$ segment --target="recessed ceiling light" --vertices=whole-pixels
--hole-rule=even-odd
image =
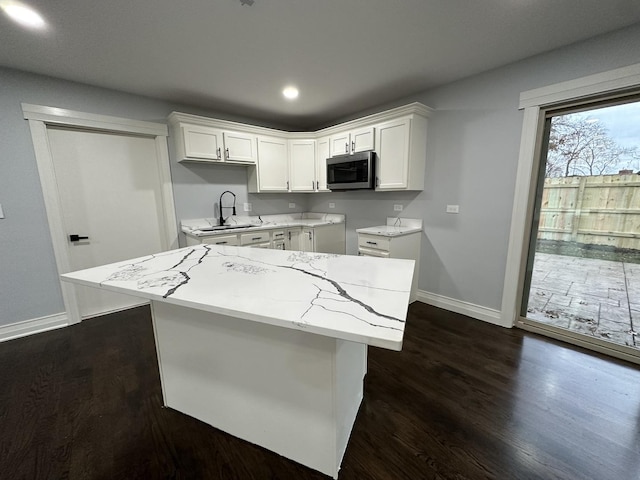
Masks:
[[[8,0],[0,3],[0,6],[11,19],[20,24],[26,27],[40,29],[45,27],[46,23],[39,13],[30,7],[17,1]]]
[[[290,100],[296,99],[298,97],[299,93],[298,89],[296,87],[292,86],[287,86],[282,92],[285,97],[286,98]]]

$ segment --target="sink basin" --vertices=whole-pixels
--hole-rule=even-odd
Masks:
[[[199,230],[203,232],[212,231],[217,231],[235,229],[244,228],[248,228],[252,226],[253,225],[247,224],[235,224],[231,225],[224,225],[207,227],[199,228]]]

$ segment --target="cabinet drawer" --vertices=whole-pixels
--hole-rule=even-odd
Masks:
[[[240,239],[240,245],[248,245],[258,243],[270,242],[270,236],[269,232],[256,232],[250,233],[241,234]]]
[[[358,246],[363,247],[369,249],[374,249],[390,251],[390,238],[381,236],[362,234],[358,234]]]
[[[272,239],[274,242],[277,241],[284,241],[285,237],[285,233],[284,230],[276,230],[272,232]]]
[[[229,245],[234,246],[238,245],[238,239],[237,235],[229,235],[219,236],[215,235],[217,236],[206,237],[202,239],[201,243],[206,244],[225,245]]]

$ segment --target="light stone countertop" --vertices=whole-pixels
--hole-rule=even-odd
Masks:
[[[263,323],[289,328],[395,350],[401,350],[409,300],[414,264],[413,260],[391,259],[226,246],[199,245],[61,275],[62,280],[79,284]]]
[[[392,237],[404,235],[422,231],[422,219],[416,219],[400,218],[392,217],[387,217],[387,224],[373,227],[368,227],[356,229],[357,233]]]
[[[206,228],[218,225],[218,218],[185,219],[181,221],[181,229],[183,233],[196,237],[238,233],[281,228],[289,228],[303,226],[314,227],[339,223],[345,223],[345,216],[341,214],[306,212],[304,213],[282,214],[255,216],[233,216],[228,218],[225,223],[229,225],[246,225],[241,228],[236,228],[207,231]]]

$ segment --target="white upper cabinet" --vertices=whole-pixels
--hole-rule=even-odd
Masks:
[[[294,140],[289,140],[289,189],[293,192],[313,192],[317,189],[316,178],[316,142],[312,139],[296,139]]]
[[[180,160],[193,159],[213,161],[222,161],[222,150],[223,146],[222,131],[208,127],[188,124],[182,124],[180,128],[181,138],[174,140],[182,143],[182,148],[184,154]]]
[[[255,135],[253,135],[231,131],[223,131],[224,145],[224,157],[226,162],[240,162],[244,163],[255,164],[257,160],[257,140]]]
[[[170,140],[174,146],[176,161],[192,161],[212,164],[225,164],[248,165],[248,192],[317,192],[328,191],[326,184],[326,158],[370,150],[377,153],[376,170],[376,190],[423,190],[426,160],[427,120],[432,110],[418,102],[350,121],[314,132],[289,132],[175,112],[169,114]]]
[[[326,159],[330,157],[330,137],[323,137],[316,140],[316,191],[323,192],[329,191],[327,187],[327,178]]]
[[[426,161],[426,137],[427,121],[425,117],[414,115],[393,120],[376,125],[376,141],[375,150],[377,155],[376,172],[376,190],[422,190],[424,186],[424,177]]]
[[[225,128],[225,122],[174,112],[169,116],[170,134],[177,162],[188,161],[210,163],[247,164],[255,164],[257,160],[257,135],[246,132],[241,132]]]
[[[330,149],[332,157],[338,155],[351,154],[362,151],[373,150],[375,146],[374,143],[374,126],[368,126],[361,128],[340,132],[331,136],[330,139]]]
[[[288,139],[280,137],[259,136],[257,140],[258,148],[258,164],[249,171],[249,192],[285,192],[289,191],[288,169]]]

